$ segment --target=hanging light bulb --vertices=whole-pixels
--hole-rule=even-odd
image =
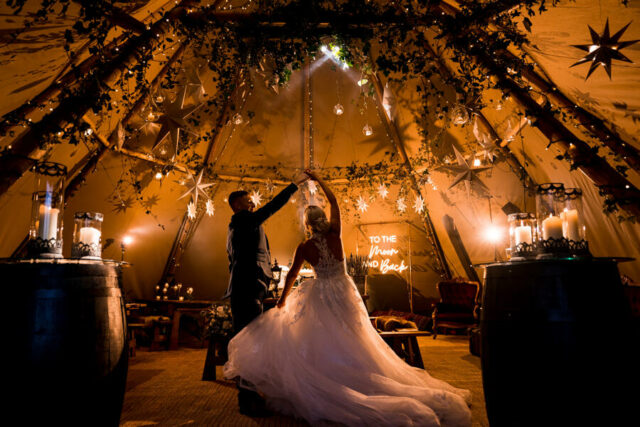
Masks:
[[[373,134],[373,130],[371,126],[369,124],[365,124],[365,125],[362,130],[363,134],[366,136],[370,136]]]
[[[456,125],[463,125],[468,122],[469,118],[469,113],[466,107],[462,105],[458,104],[452,108],[451,113],[451,118],[452,122]]]
[[[156,103],[160,104],[163,103],[164,99],[165,98],[161,95],[157,95],[155,99]]]
[[[479,158],[475,158],[473,161],[473,165],[474,167],[478,167],[482,164],[480,159]]]
[[[233,117],[233,119],[232,119],[234,124],[239,125],[243,123],[243,118],[241,114],[240,113],[236,113]]]
[[[338,116],[343,114],[344,112],[344,107],[339,103],[335,105],[333,109],[334,114],[338,115]]]
[[[162,172],[157,172],[155,175],[155,179],[160,180],[164,177],[163,176]]]

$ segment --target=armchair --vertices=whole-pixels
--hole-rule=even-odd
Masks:
[[[478,323],[478,313],[480,293],[480,286],[478,282],[474,282],[458,280],[448,280],[437,283],[437,287],[441,297],[440,302],[436,303],[435,307],[432,313],[432,317],[433,339],[437,337],[439,328],[454,329],[466,329]]]

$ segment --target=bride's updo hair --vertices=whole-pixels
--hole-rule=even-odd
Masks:
[[[304,218],[306,227],[311,230],[312,233],[318,233],[323,234],[328,232],[331,227],[326,215],[322,208],[318,206],[314,205],[309,205],[305,210]]]

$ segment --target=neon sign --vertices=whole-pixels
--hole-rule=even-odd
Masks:
[[[378,268],[383,275],[390,271],[394,271],[400,273],[409,268],[404,263],[404,259],[401,259],[399,264],[391,262],[391,258],[399,254],[399,250],[392,246],[399,242],[398,241],[396,235],[376,235],[372,236],[369,236],[371,246],[369,252],[369,266],[373,268]],[[385,247],[380,247],[381,243]]]

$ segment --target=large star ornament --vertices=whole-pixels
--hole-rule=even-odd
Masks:
[[[489,191],[488,187],[478,178],[477,174],[491,168],[490,166],[481,166],[477,167],[470,165],[461,153],[454,147],[453,148],[458,164],[456,165],[445,165],[438,168],[440,170],[445,170],[458,173],[453,182],[449,187],[450,189],[464,180],[468,195],[470,192],[472,183],[476,183],[484,190],[488,193]]]
[[[619,40],[630,24],[626,25],[612,36],[610,36],[608,18],[603,31],[599,36],[590,26],[588,26],[592,40],[592,44],[578,45],[571,45],[574,47],[589,53],[569,68],[585,63],[590,62],[590,68],[585,80],[600,66],[603,66],[611,80],[611,64],[612,58],[626,62],[633,62],[619,52],[620,50],[633,44],[640,40],[635,40],[620,42]]]
[[[204,169],[200,171],[200,172],[197,178],[191,176],[192,182],[187,191],[181,196],[177,199],[179,200],[189,195],[189,194],[193,194],[194,202],[197,206],[198,198],[199,194],[201,194],[209,200],[209,197],[204,190],[209,187],[213,185],[213,183],[203,183],[202,181]]]
[[[185,85],[180,90],[175,100],[171,102],[165,98],[163,105],[163,113],[154,123],[161,126],[154,143],[152,150],[154,150],[164,142],[169,137],[174,151],[174,158],[178,151],[181,132],[185,132],[197,136],[197,134],[191,130],[186,119],[204,104],[198,103],[185,107],[185,98],[186,100],[189,86]]]

